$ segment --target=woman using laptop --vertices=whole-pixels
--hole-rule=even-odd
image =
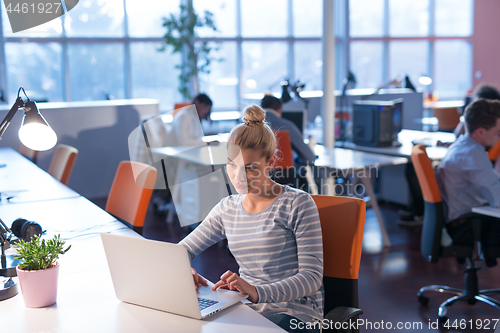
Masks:
[[[323,255],[321,227],[317,208],[310,195],[300,190],[275,183],[269,176],[269,172],[276,159],[276,141],[273,132],[265,122],[265,111],[256,105],[251,105],[244,110],[244,123],[238,125],[231,131],[228,146],[227,171],[231,181],[238,193],[222,199],[195,230],[180,242],[193,258],[218,241],[227,238],[229,248],[240,268],[238,273],[229,271],[224,273],[214,287],[235,290],[248,295],[254,309],[288,331],[297,332],[296,328],[305,326],[299,322],[310,323],[321,320],[323,316]],[[193,271],[196,284],[208,284]],[[306,330],[302,332],[316,332]]]

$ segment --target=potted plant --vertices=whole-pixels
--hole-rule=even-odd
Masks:
[[[210,73],[210,65],[212,60],[221,61],[224,59],[217,59],[211,56],[211,50],[218,50],[218,47],[211,47],[208,41],[199,40],[196,31],[199,28],[207,28],[218,32],[211,12],[205,10],[203,16],[197,14],[194,9],[191,1],[186,5],[180,5],[180,13],[177,15],[172,14],[167,18],[163,17],[163,27],[167,28],[164,37],[164,43],[158,51],[165,52],[168,46],[172,47],[172,53],[179,53],[183,56],[182,64],[175,67],[180,69],[179,80],[179,91],[186,100],[191,100],[194,95],[198,94],[198,73]]]
[[[57,286],[59,267],[57,260],[61,254],[66,253],[71,247],[71,245],[64,249],[63,248],[66,241],[60,240],[60,234],[49,240],[42,239],[38,235],[33,237],[27,242],[22,240],[13,246],[17,252],[14,258],[23,261],[16,268],[23,297],[26,307],[37,308],[48,306],[54,304],[57,298]]]

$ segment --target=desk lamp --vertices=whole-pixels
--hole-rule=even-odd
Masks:
[[[18,293],[17,285],[11,278],[17,275],[16,270],[16,266],[20,263],[19,260],[13,259],[13,255],[5,256],[5,244],[9,242],[11,238],[12,234],[11,230],[6,226],[4,222],[0,219],[0,236],[1,258],[0,276],[7,277],[9,278],[0,283],[0,301],[10,298],[14,296]]]
[[[415,87],[412,83],[408,75],[406,75],[405,78],[405,88],[407,88],[413,90],[414,92],[418,92],[417,91]]]
[[[422,74],[419,78],[419,80],[418,80],[420,84],[427,86],[431,84],[432,84],[432,78],[429,76],[425,74]]]
[[[0,140],[1,138],[16,113],[19,109],[24,109],[24,114],[20,130],[18,135],[21,142],[30,149],[35,150],[42,151],[50,149],[55,146],[57,139],[57,135],[39,112],[36,103],[30,100],[23,88],[21,87],[18,92],[17,98],[14,104],[0,125]],[[25,103],[19,95],[22,90],[27,99]]]
[[[281,99],[283,104],[286,103],[292,99],[288,91],[288,90],[290,86],[289,80],[284,80],[286,81],[281,82],[282,88],[282,94]]]
[[[305,111],[307,115],[309,101],[301,96],[300,93],[304,88],[307,85],[303,83],[301,85],[300,80],[297,80],[292,86],[292,90],[297,98],[303,101],[305,105]]]
[[[357,81],[353,73],[348,69],[348,75],[343,81],[342,92],[340,96],[340,109],[339,130],[338,137],[336,134],[336,139],[342,141],[346,140],[345,126],[344,121],[348,121],[349,117],[345,117],[350,113],[348,100],[346,97],[346,91],[348,87],[354,88],[357,82]]]
[[[20,109],[24,109],[24,115],[21,127],[18,134],[20,141],[28,148],[34,150],[42,151],[50,149],[55,146],[57,139],[56,134],[39,112],[35,102],[30,100],[25,91],[22,87],[18,90],[18,95],[14,104],[3,120],[0,124],[0,141],[16,112]],[[4,281],[0,281],[0,301],[13,297],[18,293],[17,286],[11,277],[16,276],[15,266],[19,263],[14,260],[11,255],[5,256],[5,244],[9,242],[12,233],[0,218],[0,235],[1,259],[0,276],[9,277]],[[27,99],[25,103],[20,96],[22,90]]]

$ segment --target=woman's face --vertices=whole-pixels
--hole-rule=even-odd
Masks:
[[[269,183],[270,179],[268,174],[271,167],[270,165],[273,159],[266,161],[266,158],[261,156],[261,151],[257,149],[241,149],[236,145],[232,144],[228,144],[228,151],[227,170],[230,180],[239,194],[251,194],[260,195],[265,190],[265,184]]]

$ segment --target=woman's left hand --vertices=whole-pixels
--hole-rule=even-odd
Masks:
[[[233,273],[233,272],[229,270],[220,277],[220,281],[215,284],[212,289],[215,290],[220,287],[222,289],[226,289],[235,291],[239,291],[240,293],[249,295],[248,300],[253,303],[257,303],[258,299],[258,294],[256,288],[241,278],[237,273]]]

